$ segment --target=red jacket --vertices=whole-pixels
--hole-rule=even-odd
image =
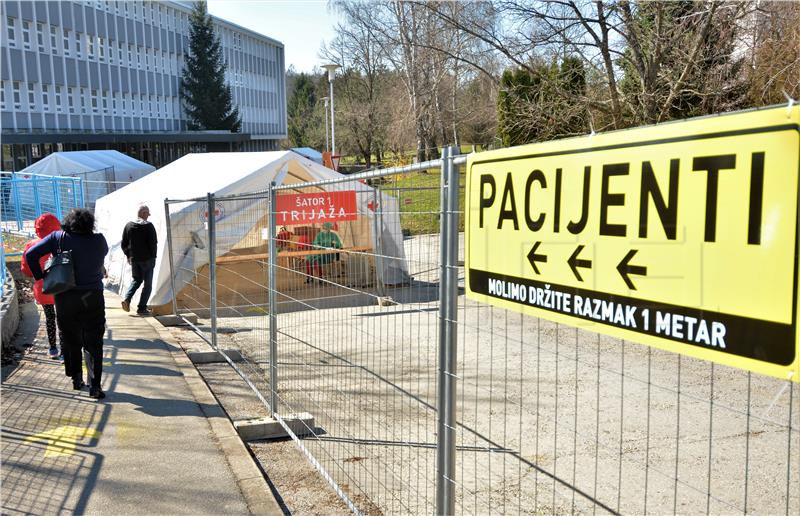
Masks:
[[[53,232],[61,229],[61,225],[56,216],[50,213],[45,213],[36,219],[34,227],[38,238],[27,243],[23,252],[23,258],[21,262],[21,269],[22,273],[29,277],[33,277],[25,257],[28,249]],[[43,280],[38,280],[34,282],[33,291],[35,300],[41,305],[54,305],[54,296],[42,293],[43,284]],[[40,258],[40,265],[43,269],[47,259],[52,255],[48,254]]]

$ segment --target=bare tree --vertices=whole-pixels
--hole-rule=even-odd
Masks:
[[[390,121],[386,104],[388,75],[384,46],[371,25],[359,22],[369,18],[369,6],[361,2],[343,1],[334,4],[344,17],[344,21],[337,24],[336,31],[337,35],[330,48],[322,47],[321,56],[344,67],[342,76],[336,83],[338,92],[337,103],[345,142],[360,154],[369,168],[372,164],[373,154],[377,154],[380,161],[381,140],[385,137],[386,128]]]
[[[581,56],[587,69],[587,75],[594,83],[579,100],[594,112],[593,119],[600,122],[600,128],[620,128],[636,123],[651,123],[669,118],[689,95],[694,94],[701,98],[714,95],[716,87],[728,92],[730,75],[721,71],[721,62],[730,70],[734,67],[719,57],[731,52],[730,44],[736,37],[734,30],[738,21],[747,14],[750,2],[648,2],[585,0],[499,0],[491,4],[502,25],[491,19],[458,17],[429,6],[452,30],[463,31],[492,48],[512,65],[534,73],[538,59],[572,55]],[[714,68],[704,75],[704,67]]]
[[[744,21],[743,35],[741,43],[749,57],[749,64],[747,70],[750,101],[755,106],[767,105],[784,102],[786,94],[795,99],[800,99],[800,2],[759,2]]]

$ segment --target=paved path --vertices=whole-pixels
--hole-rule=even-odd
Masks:
[[[48,514],[74,513],[99,514],[282,514],[267,485],[218,404],[180,348],[169,342],[168,336],[153,319],[132,316],[120,310],[118,297],[107,293],[107,330],[104,348],[104,400],[94,401],[86,391],[74,391],[60,364],[47,358],[45,345],[39,344],[2,383],[2,514]]]

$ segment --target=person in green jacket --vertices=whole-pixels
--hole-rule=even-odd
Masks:
[[[323,224],[323,230],[317,234],[314,240],[312,249],[316,250],[320,250],[324,248],[335,249],[340,249],[343,247],[338,235],[332,231],[333,226],[329,221]],[[338,253],[326,253],[322,254],[315,254],[307,256],[307,260],[313,271],[313,276],[321,277],[321,266],[327,265],[333,262],[338,257]],[[312,281],[310,275],[306,280],[307,284]]]

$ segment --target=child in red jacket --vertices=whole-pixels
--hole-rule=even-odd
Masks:
[[[48,294],[43,293],[43,280],[38,280],[34,282],[33,291],[36,302],[42,306],[45,316],[47,333],[49,344],[49,355],[51,359],[59,359],[60,354],[57,345],[55,302],[53,296]],[[37,235],[39,239],[28,242],[23,252],[23,258],[21,262],[21,270],[27,277],[32,277],[32,273],[25,258],[28,249],[53,232],[61,229],[61,225],[56,216],[50,213],[45,213],[36,219],[34,227]],[[47,254],[40,259],[40,264],[44,269],[44,264],[51,255]]]

